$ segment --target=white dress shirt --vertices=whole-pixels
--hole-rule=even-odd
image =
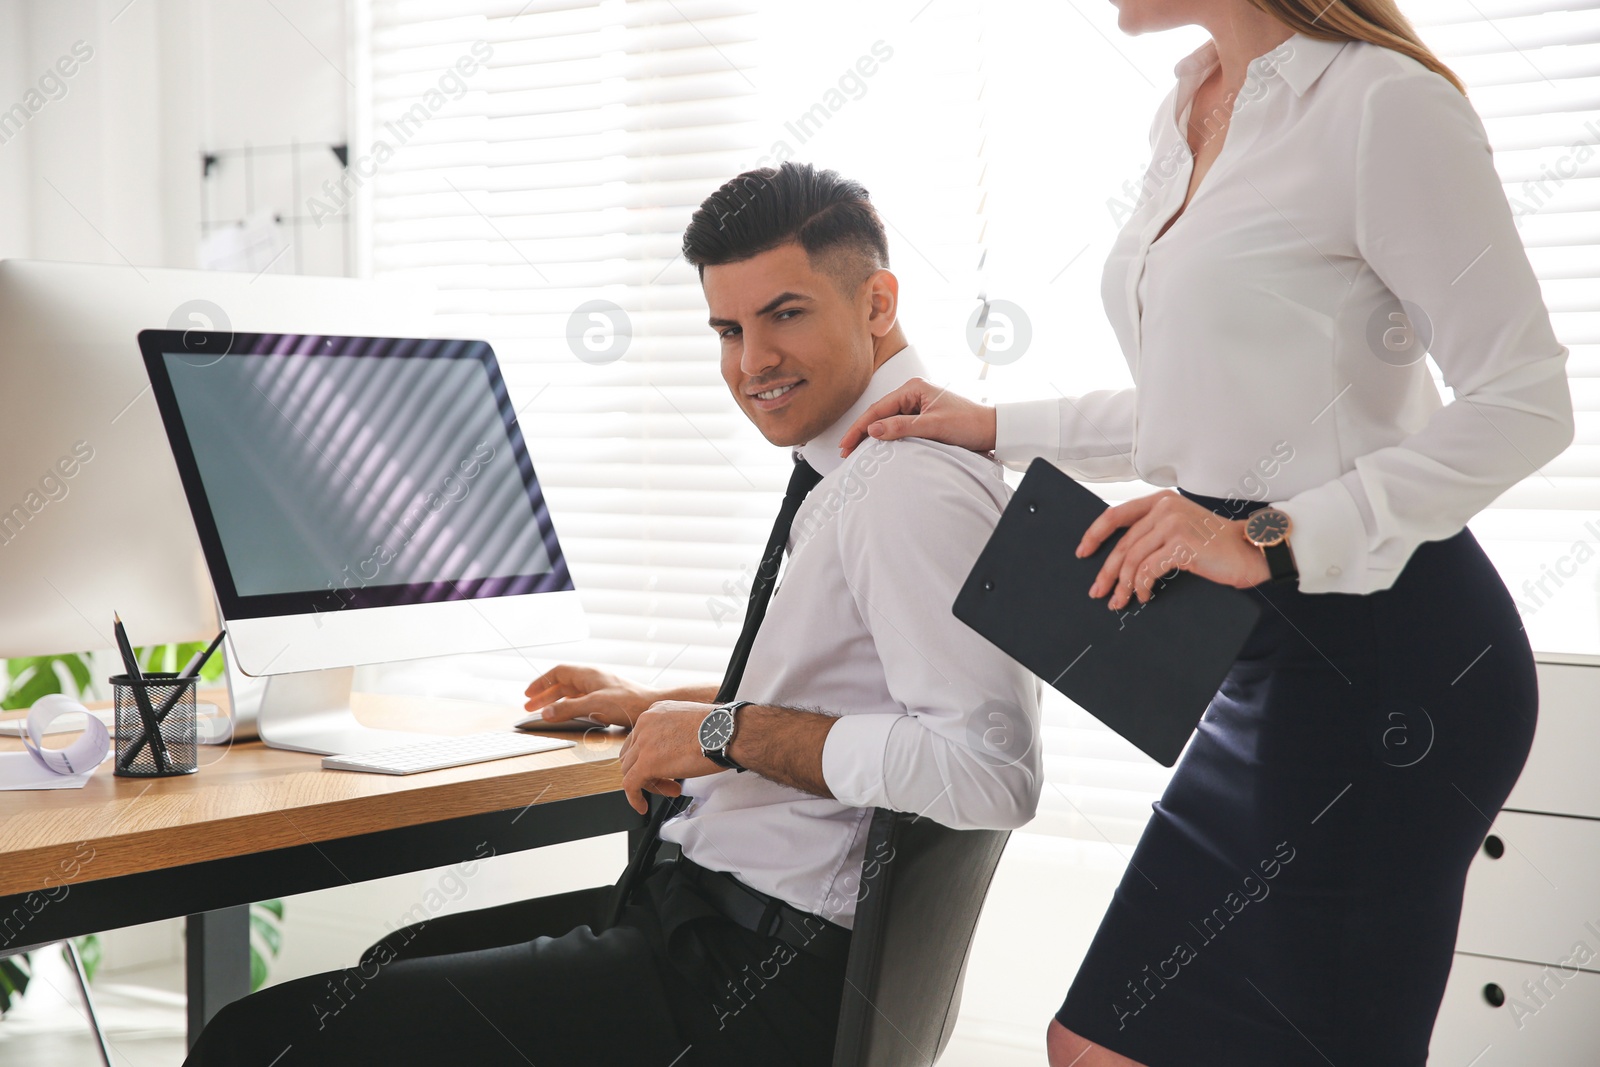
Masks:
[[[749,656],[736,698],[837,714],[822,753],[824,779],[836,799],[815,796],[747,772],[726,771],[684,781],[691,805],[661,833],[701,866],[731,872],[747,885],[850,928],[873,806],[915,812],[955,828],[1015,828],[1032,818],[1042,783],[1038,720],[1039,679],[953,616],[951,605],[1010,497],[999,463],[962,448],[916,439],[884,443],[871,438],[842,460],[836,442],[866,407],[913,376],[929,376],[913,349],[907,346],[878,366],[861,397],[840,419],[798,450],[822,477],[803,503],[792,528],[787,561]]]
[[[1327,42],[1298,34],[1251,63],[1217,158],[1168,232],[1157,235],[1185,198],[1193,163],[1184,134],[1196,89],[1218,61],[1210,41],[1175,66],[1178,82],[1158,110],[1151,132],[1153,156],[1142,190],[1105,264],[1101,296],[1136,385],[1074,397],[998,405],[996,457],[1016,470],[1040,454],[1085,481],[1141,479],[1212,496],[1269,501],[1291,517],[1290,543],[1304,592],[1368,593],[1391,586],[1418,543],[1450,537],[1502,493],[1562,451],[1575,433],[1564,348],[1557,341],[1496,172],[1484,127],[1468,101],[1444,79],[1393,50],[1362,42]],[[1413,339],[1431,332],[1430,353],[1456,397],[1444,405]]]

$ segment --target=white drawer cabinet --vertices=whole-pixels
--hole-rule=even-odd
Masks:
[[[1600,899],[1600,820],[1554,817],[1506,811],[1498,817],[1470,870],[1457,946],[1459,952],[1545,962],[1565,960],[1578,941],[1588,941],[1597,958],[1583,966],[1600,972]]]
[[[1539,655],[1540,710],[1535,741],[1523,773],[1474,860],[1469,873],[1454,965],[1431,1043],[1430,1064],[1453,1067],[1595,1067],[1600,1064],[1600,657]]]
[[[1550,656],[1540,655],[1538,669],[1540,700],[1539,717],[1534,744],[1522,774],[1505,804],[1505,809],[1564,814],[1600,819],[1600,679],[1600,657]]]
[[[1573,1067],[1594,1067],[1600,1060],[1600,975],[1526,963],[1457,954],[1431,1044],[1429,1067]]]

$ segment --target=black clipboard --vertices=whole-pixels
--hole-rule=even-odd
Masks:
[[[1085,530],[1108,504],[1042,457],[1031,464],[952,605],[956,617],[1161,764],[1173,766],[1262,612],[1252,595],[1184,571],[1157,581],[1153,597],[1143,605],[1134,597],[1120,612],[1107,609],[1107,597],[1090,598],[1087,589],[1127,527],[1118,529],[1088,558],[1073,554]]]

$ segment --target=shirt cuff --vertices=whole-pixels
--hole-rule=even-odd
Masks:
[[[1060,399],[1001,403],[996,405],[996,444],[994,452],[996,460],[1012,470],[1025,470],[1035,458],[1042,456],[1054,462],[1060,451]]]
[[[1291,524],[1288,540],[1298,573],[1298,589],[1307,593],[1364,593],[1372,591],[1368,586],[1367,532],[1359,507],[1341,478],[1271,504],[1289,515]]]
[[[853,807],[889,806],[884,770],[889,736],[896,724],[907,716],[898,714],[857,714],[841,716],[836,720],[826,736],[822,756],[822,770],[825,784],[840,803]]]

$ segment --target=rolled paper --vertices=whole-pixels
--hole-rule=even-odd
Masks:
[[[102,762],[111,751],[111,738],[104,723],[89,713],[83,704],[62,694],[50,694],[35,701],[28,714],[23,742],[29,754],[48,771],[63,775],[79,774],[91,770]],[[43,738],[49,725],[57,718],[70,713],[82,713],[85,725],[81,736],[63,749],[45,748]]]

